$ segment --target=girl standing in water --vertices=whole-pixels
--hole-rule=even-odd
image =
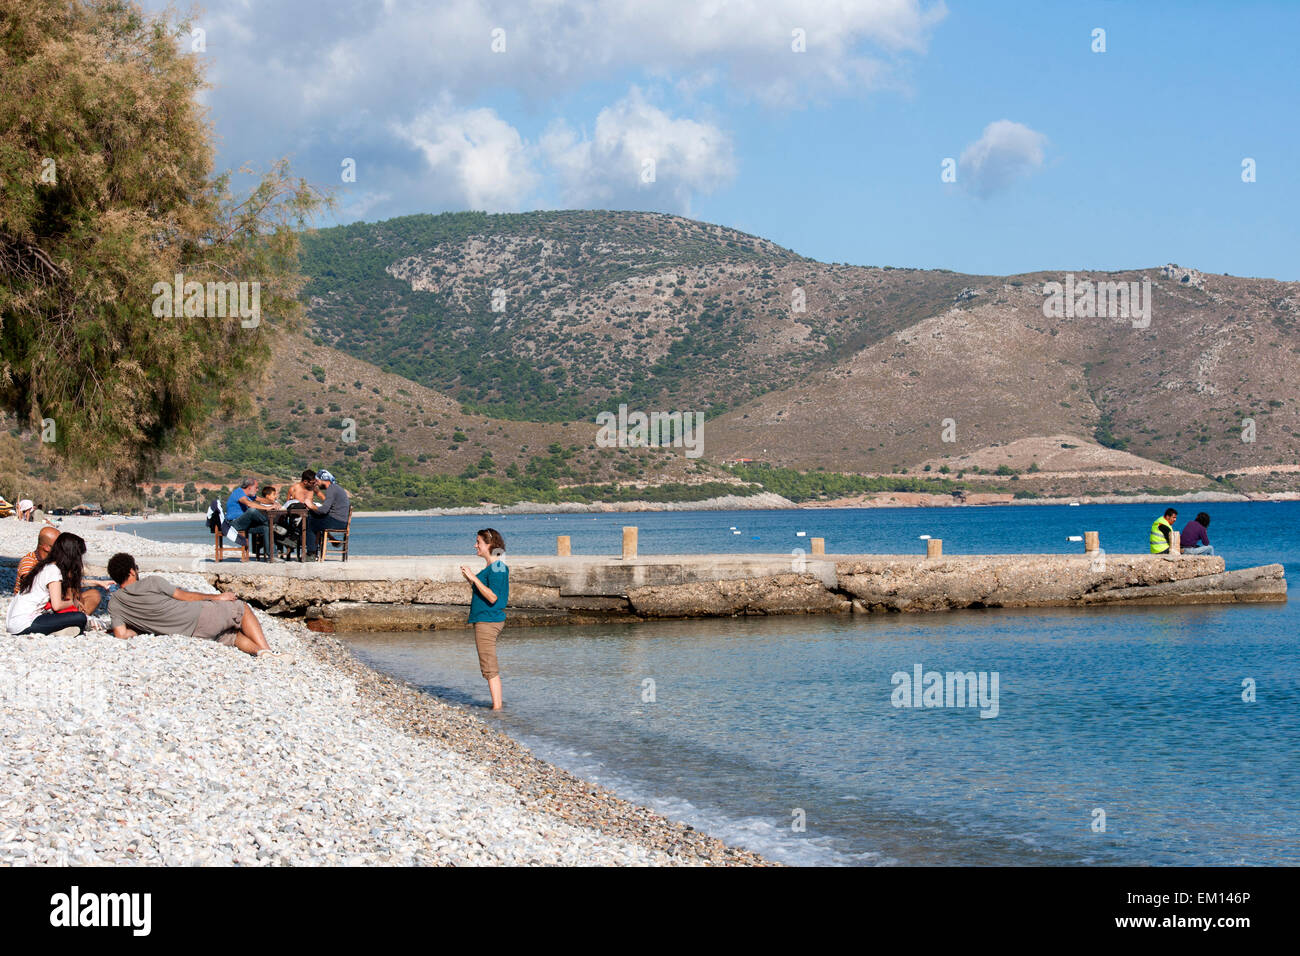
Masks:
[[[467,566],[461,565],[461,573],[471,585],[470,611],[468,620],[474,629],[476,647],[482,676],[487,680],[494,710],[502,709],[502,685],[497,663],[496,642],[505,624],[509,587],[509,569],[500,558],[505,549],[503,536],[493,528],[477,531],[475,542],[475,553],[484,560],[486,566],[476,575]]]

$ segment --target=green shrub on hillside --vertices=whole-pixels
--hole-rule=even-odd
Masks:
[[[764,490],[781,495],[792,501],[799,502],[820,499],[829,499],[876,492],[899,492],[944,493],[971,488],[969,483],[940,478],[876,478],[859,475],[819,471],[803,472],[788,468],[759,465],[735,465],[728,470],[745,481],[761,485]]]

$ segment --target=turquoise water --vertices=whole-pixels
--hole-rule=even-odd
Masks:
[[[1300,655],[1300,614],[1291,604],[1268,606],[1054,610],[984,610],[920,615],[754,618],[561,628],[505,628],[499,648],[508,706],[502,715],[482,714],[547,759],[735,843],[795,863],[1144,864],[1300,864]],[[1067,536],[1098,529],[1108,551],[1139,551],[1158,506],[1126,505],[613,515],[491,519],[518,551],[537,551],[558,532],[614,553],[622,524],[639,524],[642,551],[786,550],[803,544],[794,531],[827,537],[830,550],[922,551],[921,533],[944,537],[946,552],[1079,551]],[[487,699],[468,631],[348,636],[361,659],[463,706],[481,708]],[[1232,567],[1281,561],[1293,583],[1300,568],[1300,503],[1181,506],[1183,520],[1203,508],[1213,515],[1210,536]],[[997,717],[985,718],[973,707],[895,708],[894,674],[922,670],[998,673]],[[445,553],[486,519],[407,519],[402,548],[416,538]],[[1254,681],[1256,701],[1242,700],[1245,680]]]
[[[511,515],[439,517],[358,517],[353,520],[350,553],[358,555],[472,555],[475,531],[491,525],[504,534],[510,554],[555,554],[556,535],[570,535],[574,554],[620,554],[623,526],[639,526],[639,553],[788,553],[799,547],[809,550],[810,537],[824,537],[830,553],[924,553],[923,533],[943,539],[946,553],[1016,552],[1021,553],[1082,552],[1082,544],[1068,542],[1068,536],[1099,530],[1104,550],[1120,552],[1147,551],[1148,528],[1164,507],[1126,503],[1118,505],[836,509],[694,512],[653,512],[589,515]],[[1263,502],[1208,505],[1181,504],[1179,525],[1204,509],[1214,518],[1209,534],[1217,549],[1237,562],[1229,567],[1278,560],[1268,529],[1277,525],[1295,529],[1300,517],[1299,502]],[[153,538],[210,544],[212,539],[200,521],[151,522],[144,533]]]
[[[506,628],[499,646],[508,705],[499,724],[545,758],[724,838],[793,863],[1300,863],[1300,766],[1294,745],[1300,728],[1300,672],[1285,608],[1233,608],[1208,610],[990,611],[914,616],[667,622],[603,628]],[[353,648],[364,661],[468,707],[487,702],[469,633],[352,635]],[[891,674],[923,667],[999,672],[999,716],[985,720],[972,709],[899,709],[891,706]],[[1257,680],[1257,703],[1240,700],[1244,677]],[[1107,832],[1091,830],[1095,808],[1106,811]],[[806,832],[792,832],[796,808],[806,812]],[[645,679],[654,679],[655,702],[644,702]]]

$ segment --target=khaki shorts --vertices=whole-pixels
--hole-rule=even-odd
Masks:
[[[204,602],[193,636],[200,639],[216,641],[224,646],[234,646],[247,605],[241,601],[221,601],[211,600]]]
[[[476,647],[482,676],[489,680],[499,675],[496,647],[496,641],[505,625],[504,621],[499,622],[477,622],[473,624]]]

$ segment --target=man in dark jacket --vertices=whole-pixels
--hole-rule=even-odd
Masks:
[[[315,557],[323,545],[323,532],[327,530],[342,530],[347,528],[351,508],[349,495],[337,482],[332,474],[327,470],[321,469],[316,474],[316,488],[325,495],[320,503],[307,502],[313,513],[307,517],[306,542],[306,551],[308,556]]]

